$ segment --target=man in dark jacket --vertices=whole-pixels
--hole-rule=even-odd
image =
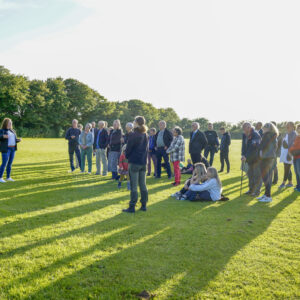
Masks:
[[[74,151],[77,158],[80,167],[81,165],[81,159],[79,147],[79,136],[81,132],[80,131],[78,128],[78,122],[75,118],[72,122],[72,127],[69,128],[66,133],[65,138],[68,142],[69,159],[70,161],[71,172],[74,172],[75,169],[74,164],[74,159],[73,161],[74,155]]]
[[[262,138],[263,132],[262,126],[263,126],[262,122],[257,122],[255,126],[255,129],[260,135]]]
[[[215,153],[218,151],[219,143],[219,139],[216,131],[214,130],[213,129],[213,125],[214,124],[210,123],[208,125],[208,130],[204,132],[207,139],[208,144],[207,145],[205,148],[204,153],[205,158],[207,159],[209,154],[210,154],[210,159],[209,161],[211,166],[212,166],[214,158]]]
[[[200,126],[198,122],[193,122],[192,125],[192,132],[190,133],[189,150],[189,151],[193,164],[195,164],[202,161],[201,153],[203,149],[207,146],[207,139],[204,133],[199,130]]]
[[[253,196],[257,196],[260,194],[260,190],[262,185],[262,180],[260,170],[259,146],[261,142],[261,137],[259,133],[251,126],[251,124],[247,122],[243,124],[243,132],[244,132],[243,136],[242,147],[242,162],[248,164],[248,171],[247,173],[249,181],[249,191],[245,194],[250,194]]]
[[[224,127],[220,128],[220,133],[222,134],[221,141],[220,150],[220,154],[221,168],[219,172],[223,172],[224,168],[224,162],[226,162],[227,168],[227,173],[231,172],[230,171],[229,152],[229,147],[231,143],[231,138],[230,134],[226,131]]]
[[[169,147],[170,146],[173,139],[173,135],[172,135],[171,131],[166,128],[166,122],[162,120],[162,121],[159,122],[159,131],[156,133],[155,138],[155,148],[157,160],[157,163],[156,178],[160,178],[161,176],[161,166],[162,158],[164,159],[165,165],[167,171],[168,177],[170,180],[172,177],[171,170],[169,161],[169,157],[166,151]]]
[[[109,138],[107,129],[105,127],[106,122],[104,121],[99,121],[98,124],[98,129],[95,129],[95,131],[93,149],[96,156],[96,169],[97,167],[96,175],[100,175],[101,173],[101,162],[103,166],[103,170],[102,175],[106,177],[108,170],[107,151],[107,147],[109,142]]]

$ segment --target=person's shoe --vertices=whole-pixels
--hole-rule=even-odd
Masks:
[[[264,198],[258,201],[263,202],[267,203],[272,202],[272,198],[270,197],[265,196],[265,198]]]
[[[103,173],[102,176],[107,176],[107,173]]]
[[[0,178],[0,183],[5,183],[6,181],[2,178]]]
[[[115,180],[119,180],[120,179],[120,175],[116,175]]]
[[[175,197],[176,200],[180,200],[182,197],[182,195],[180,194]]]
[[[251,193],[252,198],[253,197],[256,197],[260,195],[260,193]]]
[[[230,170],[228,170],[227,173],[228,175],[230,172]]]
[[[147,207],[144,205],[142,205],[140,209],[140,211],[147,211]]]
[[[171,180],[172,178],[172,176],[169,176],[168,179]]]
[[[181,201],[187,200],[185,196],[184,198],[183,196],[178,200],[183,200]]]
[[[14,180],[10,177],[5,180],[7,181],[14,182],[16,180]]]
[[[283,182],[279,187],[279,189],[285,188],[285,184]]]
[[[180,182],[176,182],[172,184],[174,185],[172,186],[176,186],[175,187],[180,185]]]
[[[131,186],[130,181],[127,181],[127,190],[130,191],[131,190]]]
[[[256,199],[260,201],[261,200],[265,198],[267,196],[264,195],[256,198]]]
[[[155,176],[155,179],[160,179],[162,177],[158,176]]]
[[[93,173],[89,172],[87,174],[91,175]]]
[[[218,171],[218,173],[222,173],[224,171],[222,169]]]
[[[147,176],[151,176],[152,175],[148,173]]]
[[[75,169],[71,170],[69,170],[68,173],[74,173]]]
[[[286,185],[286,188],[294,187],[292,186],[294,185],[290,183]]]
[[[123,211],[121,212],[130,213],[135,213],[135,209],[130,207],[126,209],[121,210]]]
[[[273,180],[272,185],[277,185],[278,181],[274,181]]]
[[[179,192],[177,192],[173,194],[172,193],[171,197],[176,197],[182,194]]]
[[[84,171],[80,171],[81,174],[84,174],[86,172]]]
[[[118,183],[118,188],[120,189],[122,185],[122,182],[120,180]]]
[[[249,189],[246,193],[245,191],[245,195],[249,195],[252,194],[252,193]]]
[[[96,172],[95,175],[100,175],[100,173],[98,172]]]

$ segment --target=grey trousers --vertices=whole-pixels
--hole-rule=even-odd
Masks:
[[[141,202],[142,206],[146,206],[146,204],[148,200],[148,191],[146,185],[146,165],[129,164],[129,172],[131,188],[131,192],[130,197],[131,195],[130,203],[130,207],[135,207],[136,204],[138,200],[138,187],[139,185],[141,196]]]
[[[109,151],[108,158],[108,171],[111,172],[118,172],[118,166],[119,162],[120,152],[114,151]]]
[[[251,164],[248,165],[248,171],[247,173],[249,181],[249,189],[251,193],[259,194],[261,189],[262,183],[262,178],[260,168],[260,164],[258,161],[257,163]]]
[[[107,149],[96,149],[96,153],[95,151],[96,157],[96,162],[97,174],[101,174],[101,162],[103,166],[103,170],[102,175],[105,176],[107,175],[108,169],[107,151]]]

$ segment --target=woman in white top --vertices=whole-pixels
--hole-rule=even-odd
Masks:
[[[295,124],[292,122],[288,122],[287,125],[287,132],[282,141],[281,151],[280,160],[284,165],[284,176],[282,184],[278,188],[291,187],[293,186],[292,181],[292,176],[291,167],[293,163],[293,161],[292,157],[289,153],[289,149],[293,144],[297,134],[296,135],[295,128]],[[285,184],[288,179],[288,183],[287,185]]]
[[[21,141],[21,139],[18,139],[12,125],[12,120],[8,118],[5,118],[2,123],[2,125],[0,131],[0,151],[2,154],[2,163],[0,167],[0,183],[4,183],[7,182],[3,179],[3,175],[6,168],[7,177],[7,181],[15,181],[10,177],[11,171],[11,169],[15,154],[15,152],[17,149],[17,143]]]
[[[203,183],[199,185],[196,185],[192,184],[189,188],[190,191],[198,193],[197,194],[197,199],[212,201],[217,201],[221,199],[222,185],[220,180],[218,174],[217,170],[213,167],[209,167],[207,170],[207,180]]]

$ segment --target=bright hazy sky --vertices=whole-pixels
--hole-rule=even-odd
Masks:
[[[119,100],[140,99],[151,103],[157,107],[173,107],[181,117],[205,117],[212,121],[224,120],[234,122],[241,120],[300,120],[300,1],[281,0],[238,1],[179,0],[0,0],[0,63],[13,72],[26,75],[31,79],[44,79],[57,76],[76,78],[97,90],[109,100]]]

